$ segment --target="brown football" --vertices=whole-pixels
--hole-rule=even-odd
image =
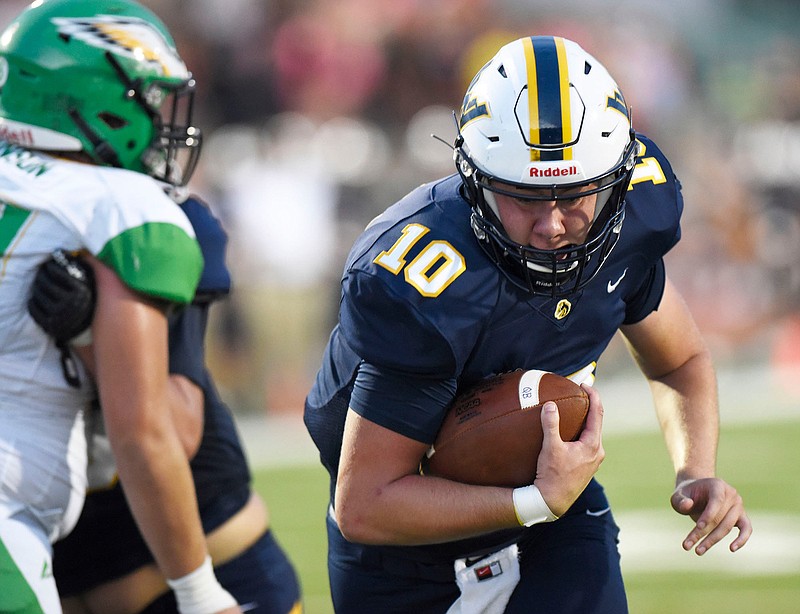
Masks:
[[[553,373],[536,370],[518,370],[486,378],[457,397],[449,408],[436,439],[420,465],[422,473],[446,478],[463,483],[512,487],[524,486],[533,483],[543,438],[540,413],[542,405],[549,400],[555,401],[559,410],[559,427],[562,440],[569,441],[577,439],[584,425],[589,403],[587,394],[579,385],[568,379]]]

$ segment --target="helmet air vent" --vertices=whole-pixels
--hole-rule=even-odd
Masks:
[[[98,118],[106,124],[110,128],[113,130],[117,130],[124,127],[128,125],[128,121],[118,115],[106,112],[102,112],[98,114]]]

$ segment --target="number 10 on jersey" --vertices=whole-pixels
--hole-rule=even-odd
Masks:
[[[381,252],[373,262],[396,275],[403,271],[405,281],[411,285],[422,295],[428,297],[437,297],[462,273],[466,270],[465,260],[461,253],[448,242],[441,240],[431,240],[411,262],[407,262],[406,257],[410,250],[428,233],[430,229],[418,223],[410,223],[403,228],[400,238],[388,250]]]

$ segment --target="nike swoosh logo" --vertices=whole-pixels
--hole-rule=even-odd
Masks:
[[[606,507],[606,508],[595,511],[589,510],[585,510],[585,512],[588,516],[597,517],[601,516],[609,512],[610,511],[610,507]]]
[[[244,613],[245,612],[251,611],[259,607],[259,603],[257,602],[250,602],[239,606],[240,610]]]
[[[616,290],[617,287],[626,275],[628,268],[626,267],[622,274],[616,282],[609,281],[607,285],[607,291],[609,294]]]

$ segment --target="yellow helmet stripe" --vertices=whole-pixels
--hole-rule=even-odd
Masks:
[[[523,40],[523,46],[526,63],[527,74],[528,92],[529,122],[529,143],[535,144],[540,142],[539,138],[539,126],[538,89],[536,63],[536,58],[533,45],[533,38],[527,38]],[[540,161],[540,151],[532,148],[531,147],[530,152],[531,162]]]
[[[544,148],[531,150],[531,161],[572,159],[572,147],[559,147],[570,141],[572,136],[572,123],[570,106],[568,65],[564,40],[559,37],[536,36],[524,40],[523,45],[527,71],[530,130],[529,138],[531,146]]]

